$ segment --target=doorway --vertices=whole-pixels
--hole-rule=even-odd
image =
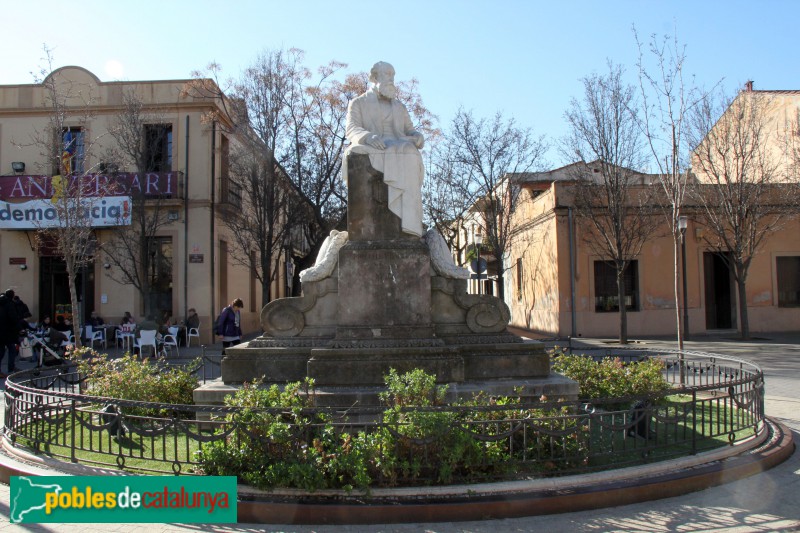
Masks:
[[[68,277],[65,262],[62,257],[52,256],[40,256],[39,300],[39,311],[41,316],[48,315],[54,320],[59,313],[72,321],[73,314],[79,314],[72,311],[69,289]],[[91,313],[94,309],[94,262],[90,259],[84,270],[75,276],[77,297],[82,308],[82,323],[86,323]],[[34,317],[38,320],[41,317]]]
[[[717,329],[736,329],[736,303],[734,278],[731,268],[726,260],[730,253],[710,252],[704,252],[704,261],[705,299],[706,321],[706,329],[710,330]]]
[[[171,237],[152,237],[149,242],[150,260],[150,312],[154,313],[153,318],[160,318],[166,315],[171,317],[173,313],[173,250]]]

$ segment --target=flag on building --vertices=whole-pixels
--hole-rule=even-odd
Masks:
[[[72,160],[75,150],[75,145],[71,131],[67,130],[64,134],[63,139],[63,150],[61,160],[62,171],[61,174],[68,177],[72,172]]]

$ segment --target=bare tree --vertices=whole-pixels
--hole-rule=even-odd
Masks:
[[[497,267],[499,298],[504,298],[504,273],[511,265],[506,265],[506,257],[521,229],[513,223],[513,214],[519,201],[520,187],[515,181],[520,175],[537,170],[543,165],[543,157],[547,146],[543,137],[535,137],[529,128],[517,127],[514,119],[505,119],[500,112],[490,119],[476,119],[471,112],[460,109],[454,118],[444,141],[450,145],[449,151],[455,168],[455,172],[467,185],[468,197],[476,200],[473,208],[478,217],[485,236],[484,243],[494,257]]]
[[[465,219],[471,206],[475,203],[474,192],[458,172],[454,157],[450,152],[453,148],[447,143],[437,143],[428,147],[425,160],[426,166],[426,173],[423,185],[423,213],[425,225],[436,229],[444,238],[450,250],[454,252],[459,259],[463,257],[469,242],[461,237],[461,222]]]
[[[142,178],[149,172],[165,170],[167,155],[163,148],[167,140],[168,131],[165,118],[161,115],[147,112],[142,101],[132,90],[123,94],[123,109],[108,132],[115,142],[105,155],[104,166],[112,175],[115,186],[131,198],[131,224],[119,227],[101,245],[109,262],[117,267],[107,274],[120,284],[132,285],[138,292],[144,304],[145,316],[155,316],[157,304],[152,296],[157,270],[164,270],[172,265],[157,265],[154,244],[154,239],[162,228],[170,224],[161,194],[150,195],[141,187],[133,187],[131,181],[118,173],[118,169],[129,169]]]
[[[684,335],[681,319],[681,299],[679,289],[681,276],[679,266],[679,247],[681,236],[679,220],[682,215],[688,184],[688,163],[685,155],[688,151],[685,137],[687,126],[686,119],[689,112],[704,99],[704,95],[685,79],[684,70],[686,58],[685,46],[680,44],[677,37],[651,35],[649,42],[645,46],[634,27],[633,31],[638,50],[637,62],[642,111],[639,115],[640,123],[652,156],[651,163],[657,171],[666,202],[665,209],[673,240],[673,284],[675,303],[676,329],[679,349],[683,349]],[[648,67],[648,60],[654,64]]]
[[[269,234],[268,225],[285,224],[294,237],[301,231],[311,253],[303,257],[296,257],[301,269],[312,264],[317,250],[330,230],[346,221],[346,190],[341,179],[342,156],[345,140],[345,120],[348,101],[367,88],[367,74],[359,73],[346,75],[342,81],[337,78],[347,65],[333,61],[318,69],[315,75],[303,65],[304,53],[299,49],[264,51],[239,79],[223,86],[218,79],[220,67],[213,64],[187,88],[186,93],[197,97],[217,99],[233,133],[246,137],[251,133],[258,142],[245,141],[251,147],[237,155],[248,154],[240,168],[247,167],[255,146],[262,146],[262,171],[272,178],[261,180],[267,188],[256,195],[266,207],[272,205],[272,214],[264,212],[265,218],[257,222],[265,229],[262,233]],[[416,91],[416,80],[398,84],[398,97],[406,102],[418,122],[424,126],[433,122]],[[271,236],[255,244],[262,247],[255,266],[262,279],[271,279],[272,275],[269,258],[282,238],[276,225]],[[303,207],[298,209],[277,209],[291,199],[269,201],[271,186],[298,197]],[[252,256],[249,250],[240,250],[239,260]],[[245,172],[238,178],[246,180],[253,174]],[[288,186],[276,184],[283,179],[289,180]]]
[[[311,73],[302,65],[303,52],[296,49],[289,50],[266,50],[258,55],[236,80],[220,81],[221,66],[213,62],[202,72],[195,72],[193,81],[184,88],[184,95],[216,101],[215,110],[204,118],[205,122],[212,123],[234,139],[233,148],[222,154],[225,168],[221,177],[223,204],[227,206],[223,224],[229,231],[234,245],[230,250],[232,259],[237,263],[250,268],[262,285],[262,302],[269,302],[272,297],[270,286],[279,271],[282,247],[288,243],[293,228],[305,229],[304,225],[313,225],[307,209],[288,209],[289,195],[301,196],[302,192],[295,187],[281,164],[280,153],[294,148],[293,142],[301,144],[301,131],[295,128],[296,121],[303,122],[306,112],[304,108],[305,84]]]
[[[692,196],[701,207],[704,223],[708,230],[702,238],[710,248],[719,252],[722,259],[729,265],[737,285],[741,338],[750,338],[746,286],[750,264],[766,239],[784,226],[789,216],[795,213],[797,202],[796,191],[790,183],[789,166],[782,161],[781,140],[771,126],[774,107],[769,94],[749,90],[741,92],[733,99],[722,94],[696,108],[691,116],[691,140],[696,146],[692,156],[693,168],[700,182],[692,190]]]
[[[271,299],[270,287],[280,271],[283,247],[288,247],[292,240],[292,229],[304,215],[310,217],[308,206],[303,205],[300,196],[286,177],[279,174],[282,170],[275,162],[264,158],[264,149],[256,138],[240,143],[231,154],[229,185],[229,195],[238,199],[230,203],[224,222],[235,245],[230,249],[233,257],[239,264],[251,266],[262,287],[262,301],[267,302]]]
[[[295,120],[302,120],[303,111],[296,108],[302,107],[303,85],[310,73],[302,65],[302,52],[277,50],[262,52],[234,85],[234,97],[242,106],[236,117],[236,132],[241,146],[231,154],[231,168],[230,181],[240,189],[249,207],[246,217],[228,217],[225,223],[238,246],[231,250],[233,257],[241,263],[251,267],[262,284],[262,301],[266,303],[271,300],[270,285],[277,275],[281,247],[290,234],[291,228],[302,224],[299,216],[308,214],[303,209],[288,210],[290,181],[280,164],[278,153],[287,150],[288,140],[296,135]],[[256,242],[256,254],[251,253]]]
[[[584,239],[589,248],[598,256],[608,258],[616,273],[617,297],[616,303],[619,311],[619,342],[624,344],[628,341],[627,324],[626,271],[656,229],[657,223],[652,204],[652,195],[640,170],[644,163],[644,139],[638,126],[637,107],[634,87],[622,83],[623,69],[610,63],[607,75],[593,74],[582,79],[584,91],[582,100],[573,99],[565,115],[570,128],[569,135],[562,141],[562,150],[567,157],[577,158],[580,164],[573,166],[576,215],[588,229]]]
[[[63,257],[66,267],[73,319],[72,326],[76,344],[81,345],[81,305],[77,292],[77,277],[92,259],[95,247],[93,222],[90,213],[94,203],[100,200],[104,191],[93,191],[83,183],[90,170],[83,167],[83,162],[92,150],[93,142],[85,136],[87,122],[90,118],[90,107],[95,99],[89,88],[75,83],[52,71],[52,55],[50,49],[44,47],[46,66],[41,69],[35,79],[44,85],[45,95],[44,99],[48,121],[46,129],[32,133],[30,142],[40,148],[43,163],[38,164],[42,173],[51,175],[52,193],[51,203],[57,215],[54,225],[37,229],[37,241],[51,243],[59,255]]]

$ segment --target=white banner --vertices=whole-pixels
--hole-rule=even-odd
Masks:
[[[0,201],[0,229],[29,229],[52,228],[60,226],[58,211],[49,199],[42,199],[19,203],[11,203]],[[93,197],[83,198],[79,206],[75,205],[72,209],[78,209],[78,216],[82,217],[87,220],[87,224],[93,227],[103,227],[131,225],[131,196],[111,196],[102,198]]]

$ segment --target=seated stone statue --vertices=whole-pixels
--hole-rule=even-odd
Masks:
[[[346,153],[369,154],[371,165],[384,175],[384,182],[388,187],[388,208],[402,220],[402,232],[417,236],[423,236],[421,191],[424,174],[424,167],[419,150],[424,146],[424,136],[415,130],[406,107],[395,98],[394,69],[389,63],[378,62],[371,68],[370,79],[373,84],[372,88],[349,103],[346,122],[346,137],[351,143]],[[347,182],[347,170],[345,165],[344,174]]]

